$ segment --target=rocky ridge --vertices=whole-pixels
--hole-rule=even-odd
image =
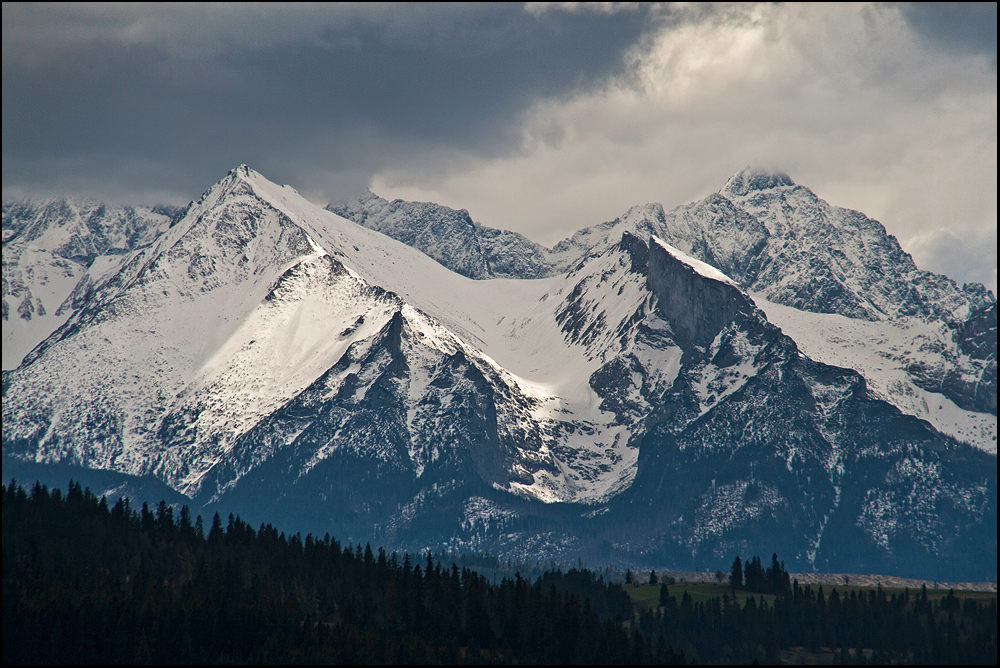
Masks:
[[[539,278],[551,275],[565,267],[553,261],[548,250],[515,232],[490,228],[473,221],[467,210],[457,210],[429,202],[409,202],[397,199],[389,201],[365,189],[359,196],[332,203],[326,207],[329,211],[418,249],[455,272],[472,279],[503,278]]]

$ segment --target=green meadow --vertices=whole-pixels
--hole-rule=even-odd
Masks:
[[[765,601],[772,604],[775,599],[775,595],[754,593],[732,589],[727,582],[720,583],[714,582],[679,582],[668,586],[669,593],[680,601],[684,593],[688,593],[694,602],[704,602],[725,596],[736,600],[741,608],[752,595],[758,603]],[[654,609],[659,605],[660,584],[635,583],[623,585],[637,611]],[[828,596],[835,590],[843,597],[855,592],[859,595],[877,590],[878,586],[859,586],[823,585],[824,596]],[[961,599],[972,599],[986,601],[997,598],[997,592],[955,590],[955,596]],[[927,589],[928,597],[931,601],[945,598],[951,589]],[[889,597],[903,595],[907,589],[894,587],[882,587],[882,591]],[[911,596],[919,594],[921,589],[909,589]],[[820,585],[808,585],[815,591]]]

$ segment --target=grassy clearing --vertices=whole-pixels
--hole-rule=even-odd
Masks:
[[[668,586],[669,593],[680,601],[686,591],[695,602],[703,602],[726,595],[731,597],[734,593],[727,583],[699,582],[697,583],[678,583]],[[628,584],[623,586],[629,595],[637,611],[655,608],[659,603],[660,585],[638,584]],[[857,586],[823,585],[824,595],[828,597],[835,589],[841,597],[850,596],[851,591],[867,596],[868,592],[877,590],[877,586]],[[955,596],[961,599],[989,600],[997,598],[997,592],[967,591],[956,591]],[[758,603],[762,601],[773,602],[775,597],[771,595],[735,591],[735,598],[740,606],[744,606],[748,597],[753,596]],[[950,589],[928,589],[928,598],[934,600],[946,597]],[[884,587],[882,589],[890,598],[893,594],[902,595],[906,588]],[[920,589],[909,589],[911,597],[920,595]],[[810,585],[815,592],[819,585]]]
[[[669,593],[679,601],[683,598],[685,592],[689,594],[694,602],[703,602],[720,597],[733,595],[733,590],[725,583],[712,583],[700,582],[698,583],[678,583],[668,586]],[[659,599],[660,585],[639,584],[635,585],[623,585],[637,609],[651,609],[659,605]],[[772,595],[750,593],[743,591],[735,591],[736,600],[741,606],[745,605],[747,598],[753,596],[757,602],[764,600],[772,603],[776,597]]]
[[[779,654],[782,664],[787,665],[832,665],[836,663],[837,652],[829,648],[823,648],[819,651],[809,651],[802,647],[793,647],[786,650],[781,650]],[[858,650],[849,648],[848,653],[851,662],[857,661]],[[870,660],[872,656],[872,650],[861,650],[866,660]]]

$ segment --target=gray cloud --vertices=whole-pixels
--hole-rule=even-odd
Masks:
[[[997,6],[996,2],[978,3],[919,2],[903,4],[903,16],[916,31],[937,46],[948,51],[965,54],[984,54],[991,57],[994,69],[996,68],[997,44]]]
[[[978,282],[983,283],[996,294],[997,288],[997,228],[992,229],[936,230],[918,236],[910,240],[907,245],[919,267],[926,270],[945,274],[959,283]]]
[[[609,220],[638,202],[659,201],[668,207],[698,199],[719,188],[731,174],[748,164],[777,166],[833,204],[860,210],[882,222],[907,247],[910,240],[937,230],[996,229],[996,69],[987,54],[940,48],[914,29],[899,7],[884,5],[761,5],[721,6],[708,13],[700,6],[685,8],[664,20],[657,31],[633,50],[631,71],[604,88],[536,105],[523,124],[521,149],[517,154],[415,172],[404,167],[377,174],[375,192],[410,199],[426,199],[467,208],[485,224],[517,230],[543,243],[552,243],[596,219]],[[965,244],[969,267],[989,266],[980,249]],[[989,284],[992,270],[975,279]],[[939,267],[930,255],[922,260]]]
[[[14,6],[4,5],[3,166],[4,190],[83,187],[99,192],[140,190],[150,184],[194,196],[233,165],[245,161],[266,173],[308,189],[322,189],[331,178],[364,183],[380,168],[419,161],[423,154],[456,151],[493,155],[516,143],[520,115],[541,97],[573,95],[624,71],[624,54],[649,26],[645,11],[605,15],[526,12],[514,5],[328,7],[153,7]]]

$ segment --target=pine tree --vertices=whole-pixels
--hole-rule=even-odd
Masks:
[[[730,584],[733,589],[741,589],[744,584],[744,577],[742,563],[740,557],[737,555],[732,565],[730,577]]]

